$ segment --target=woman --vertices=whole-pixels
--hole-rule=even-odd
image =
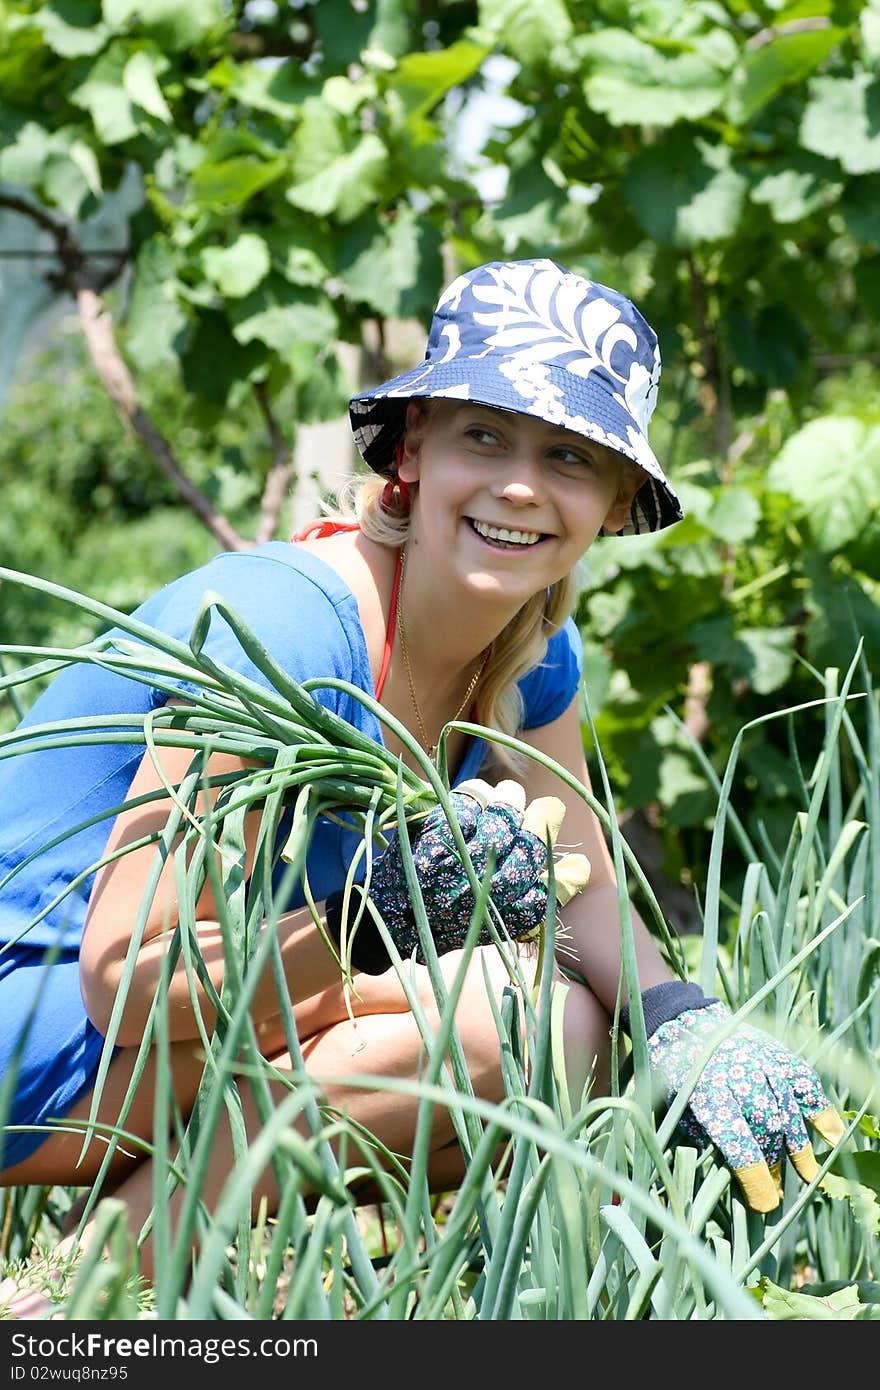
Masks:
[[[600,533],[623,536],[668,526],[681,516],[680,506],[646,439],[661,367],[655,334],[628,299],[545,260],[485,265],[455,280],[438,302],[423,364],[350,402],[355,442],[374,474],[357,485],[356,513],[317,523],[295,541],[219,557],[149,600],[137,616],[161,630],[186,639],[206,589],[219,592],[294,678],[341,677],[371,693],[434,756],[440,729],[462,715],[519,738],[587,783],[577,703],[581,653],[571,614],[578,561]],[[151,844],[118,856],[32,927],[62,885],[91,863],[163,828],[169,803],[142,802],[118,814],[105,847],[106,824],[64,842],[0,889],[0,1008],[22,1025],[6,1040],[5,1072],[18,1076],[10,1123],[24,1127],[63,1117],[75,1132],[8,1130],[1,1177],[4,1184],[87,1183],[96,1176],[105,1148],[95,1140],[78,1161],[100,1054],[155,851]],[[529,938],[543,919],[547,857],[565,812],[564,841],[577,851],[557,867],[568,991],[563,1028],[569,1084],[578,1099],[589,1074],[599,1095],[609,1082],[609,1031],[621,975],[618,898],[611,859],[598,823],[581,797],[538,763],[524,757],[514,768],[525,795],[510,791],[510,770],[479,741],[452,730],[445,749],[458,812],[476,868],[496,856],[492,891],[506,894],[505,922],[512,937]],[[378,929],[366,926],[355,939],[356,996],[352,1019],[337,963],[298,889],[277,925],[281,955],[307,1064],[313,1075],[417,1076],[421,1036]],[[780,1200],[779,1160],[786,1148],[805,1179],[817,1172],[803,1117],[835,1137],[840,1125],[813,1073],[778,1044],[742,1028],[720,1044],[684,1115],[694,1132],[719,1144],[754,1207],[770,1211]],[[5,872],[89,813],[181,783],[190,750],[161,749],[161,773],[138,745],[108,747],[37,752],[13,759],[0,776],[0,866]],[[695,986],[674,979],[643,924],[633,915],[643,1016],[655,1065],[672,1095],[724,1013]],[[178,908],[170,862],[154,896],[101,1098],[99,1120],[112,1126],[125,1095]],[[509,976],[494,945],[475,951],[456,1019],[476,1091],[490,1101],[503,1096],[498,1040],[483,970],[499,995]],[[435,820],[413,850],[444,975],[456,970],[472,901],[451,868],[449,830]],[[83,713],[144,713],[167,695],[84,666],[59,676],[25,721],[36,723]],[[324,822],[309,854],[309,879],[330,935],[340,942],[347,928],[341,890],[357,840]],[[406,1153],[414,1133],[416,1102],[405,1096],[327,1085],[325,1096],[397,1152]],[[186,1114],[202,1075],[202,1047],[183,966],[177,964],[168,991],[175,1098]],[[369,891],[402,955],[422,956],[394,843],[377,864]],[[153,1203],[150,1162],[118,1149],[109,1174],[137,1229]],[[251,1006],[261,1047],[277,1068],[289,1067],[273,981],[266,971]],[[440,1189],[455,1184],[462,1168],[451,1120],[437,1107],[430,1179]],[[318,698],[409,762],[411,753],[358,702],[328,688]],[[223,944],[209,887],[197,908],[201,951],[216,989],[223,980]],[[149,1065],[124,1126],[148,1140],[153,1132],[154,1069]],[[212,656],[255,676],[229,627],[216,620],[207,639]],[[233,1164],[229,1137],[216,1145],[204,1197],[210,1208]],[[735,1062],[743,1111],[717,1106],[717,1082]],[[431,1017],[437,1013],[426,970],[415,965],[417,988]],[[271,1170],[253,1196],[278,1202]],[[210,771],[224,775],[244,765],[215,755]],[[246,1120],[259,1128],[252,1096],[241,1084]],[[17,1041],[36,997],[37,1022]]]

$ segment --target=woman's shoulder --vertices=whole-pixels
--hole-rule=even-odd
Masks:
[[[166,588],[166,593],[184,594],[193,591],[213,587],[225,595],[227,591],[247,592],[268,583],[279,586],[285,590],[297,589],[304,595],[339,606],[351,601],[353,594],[336,565],[327,564],[320,551],[310,543],[295,543],[284,541],[272,541],[241,550],[220,552],[198,568],[183,575]]]
[[[356,597],[337,571],[307,549],[287,542],[273,541],[241,551],[223,552],[159,590],[136,613],[138,620],[177,640],[188,641],[197,621],[208,623],[203,647],[213,657],[239,670],[245,657],[236,628],[245,628],[289,674],[300,680],[318,674],[328,674],[363,683],[367,677],[364,642]]]
[[[215,597],[231,607],[249,611],[263,625],[297,616],[297,626],[311,617],[315,622],[332,621],[335,611],[344,625],[357,620],[356,596],[335,567],[328,566],[309,548],[277,540],[238,551],[221,551],[199,567],[179,576],[150,597],[137,611],[137,618],[163,628],[183,624]]]

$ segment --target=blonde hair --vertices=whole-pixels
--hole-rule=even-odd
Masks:
[[[496,638],[476,695],[476,722],[508,735],[517,736],[522,728],[524,709],[517,682],[545,657],[549,640],[563,625],[574,610],[580,586],[580,577],[577,567],[546,590],[533,595],[520,609]],[[374,473],[354,475],[337,493],[338,516],[345,519],[356,518],[364,535],[375,542],[393,547],[404,546],[409,535],[410,515],[408,508],[399,507],[397,492],[391,510],[383,500],[387,481]],[[523,759],[514,752],[495,744],[492,756],[517,771]],[[418,484],[410,484],[410,492],[415,492]]]

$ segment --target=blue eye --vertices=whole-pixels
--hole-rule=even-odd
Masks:
[[[487,427],[476,425],[468,427],[466,433],[478,443],[483,444],[494,444],[498,442],[498,437],[492,430]]]
[[[593,466],[593,459],[587,454],[561,445],[553,452],[553,456],[564,466],[574,468],[588,468]]]

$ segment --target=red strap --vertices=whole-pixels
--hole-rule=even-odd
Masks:
[[[399,546],[392,589],[391,601],[382,662],[375,688],[376,699],[380,699],[387,675],[390,662],[394,636],[403,558],[403,548]]]
[[[344,531],[360,530],[358,520],[345,520],[326,518],[320,518],[312,521],[299,531],[291,536],[291,542],[297,542],[312,538],[323,538]]]
[[[380,700],[390,664],[394,636],[403,558],[403,548],[399,547],[392,589],[389,617],[386,633],[382,663],[375,687],[375,697]],[[322,538],[344,531],[359,530],[359,523],[355,520],[349,521],[327,518],[320,518],[312,521],[291,537],[292,542],[302,541],[312,538]]]

